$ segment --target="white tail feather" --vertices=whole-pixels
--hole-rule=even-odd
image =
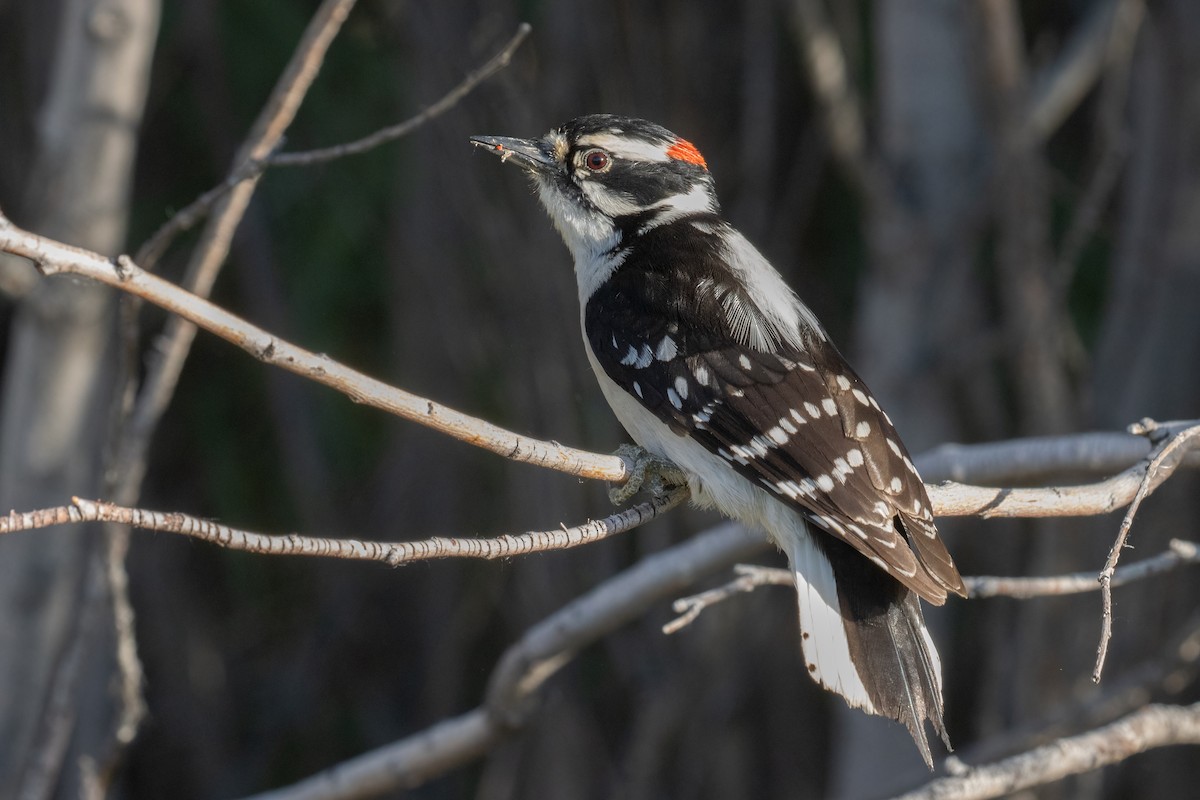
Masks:
[[[777,541],[787,552],[797,591],[802,648],[808,673],[822,686],[842,696],[850,706],[860,708],[870,713],[877,713],[852,658],[838,598],[834,574],[828,559],[815,544],[799,515],[793,515],[794,522],[787,531],[775,531]]]

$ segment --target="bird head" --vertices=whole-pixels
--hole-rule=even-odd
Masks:
[[[702,155],[694,145],[661,126],[644,120],[605,114],[582,116],[553,129],[542,138],[526,139],[495,136],[473,136],[470,141],[531,175],[543,204],[578,263],[601,257],[640,232],[686,215],[720,213],[713,180]]]

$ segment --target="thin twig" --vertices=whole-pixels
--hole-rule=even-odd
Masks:
[[[436,537],[417,541],[392,543],[351,539],[303,536],[298,534],[273,535],[244,530],[177,512],[160,512],[77,498],[70,505],[19,513],[14,511],[0,518],[0,535],[63,524],[99,521],[126,525],[136,528],[184,535],[229,549],[268,555],[288,555],[382,562],[392,566],[433,559],[453,557],[493,560],[552,550],[567,549],[598,541],[640,526],[687,499],[687,490],[678,488],[600,520],[590,521],[582,525],[489,538],[456,538]]]
[[[1194,425],[1167,438],[1160,446],[1146,468],[1144,476],[1122,522],[1116,539],[1099,577],[1103,604],[1101,637],[1097,650],[1097,658],[1092,677],[1093,681],[1099,682],[1112,634],[1112,581],[1121,552],[1126,544],[1133,521],[1143,500],[1174,471],[1184,450],[1200,437],[1200,425]],[[1156,424],[1148,420],[1131,428],[1131,432],[1154,434],[1158,429]]]
[[[522,23],[513,37],[499,52],[436,102],[418,114],[398,124],[384,128],[358,141],[311,151],[292,153],[273,153],[260,160],[250,159],[239,163],[226,178],[175,213],[139,247],[133,259],[144,269],[152,270],[174,239],[200,222],[222,198],[243,182],[257,177],[269,167],[316,164],[348,155],[357,154],[403,137],[449,110],[479,85],[510,63],[513,54],[532,29],[527,23]]]
[[[521,23],[514,35],[502,49],[480,68],[468,74],[464,80],[431,106],[409,119],[395,125],[386,127],[356,141],[314,150],[276,154],[267,159],[267,165],[272,167],[291,166],[309,166],[365,152],[404,136],[454,107],[459,101],[483,82],[507,66],[516,50],[530,33],[532,27],[527,23]]]
[[[721,586],[693,595],[675,600],[672,608],[679,616],[662,626],[663,633],[669,635],[677,632],[693,622],[706,609],[732,597],[737,594],[750,592],[763,585],[794,585],[794,578],[791,571],[745,564],[736,564],[733,571],[740,577]]]
[[[968,590],[968,597],[975,599],[1003,596],[1018,599],[1027,599],[1098,591],[1102,588],[1094,571],[1042,577],[963,576],[963,580]],[[787,569],[738,564],[732,568],[738,577],[716,588],[678,599],[673,603],[673,610],[680,615],[663,626],[664,634],[673,634],[695,621],[703,611],[738,594],[750,592],[761,586],[772,585],[793,586],[794,575]],[[1183,565],[1200,564],[1200,546],[1195,542],[1173,539],[1167,552],[1120,568],[1114,575],[1111,586],[1119,586],[1171,571]]]
[[[1102,590],[1102,585],[1094,571],[1042,577],[964,576],[969,598],[982,598],[1003,596],[1019,599],[1083,593]],[[1200,563],[1200,549],[1195,542],[1173,539],[1166,552],[1119,568],[1113,575],[1109,585],[1113,587],[1119,586],[1171,571],[1182,565]]]

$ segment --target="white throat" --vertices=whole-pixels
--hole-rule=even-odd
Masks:
[[[577,204],[566,199],[553,185],[540,180],[537,182],[539,198],[573,257],[581,304],[585,302],[611,275],[624,258],[625,254],[615,251],[616,246],[620,241],[620,233],[606,216],[593,213],[588,213]]]

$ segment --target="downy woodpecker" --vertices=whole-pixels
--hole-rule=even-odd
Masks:
[[[798,594],[802,652],[810,676],[853,706],[906,724],[927,764],[933,765],[924,725],[927,719],[946,744],[939,657],[925,625],[918,598],[940,606],[950,592],[965,595],[964,584],[935,526],[926,489],[886,413],[838,351],[817,319],[755,247],[722,218],[712,177],[698,148],[657,124],[613,115],[588,115],[570,121],[537,140],[478,135],[470,141],[526,171],[575,261],[585,350],[603,393],[624,428],[645,450],[682,468],[696,503],[763,530],[788,557]]]

